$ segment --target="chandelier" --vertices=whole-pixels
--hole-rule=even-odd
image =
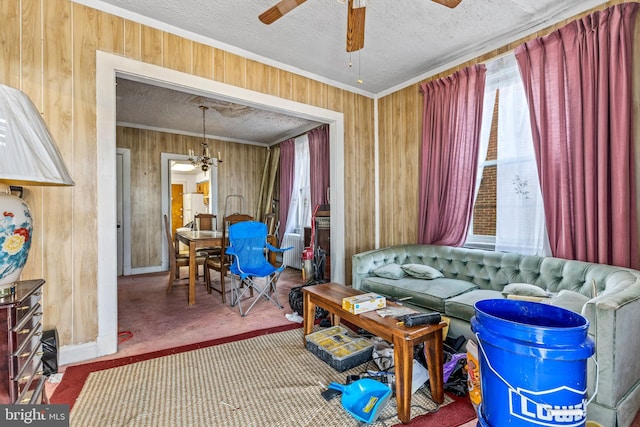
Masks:
[[[193,150],[189,148],[189,160],[194,167],[200,167],[203,172],[208,171],[210,166],[214,164],[213,158],[211,158],[209,147],[206,141],[205,116],[205,112],[210,108],[201,104],[199,107],[202,111],[203,136],[201,144],[202,148],[202,154],[196,156]],[[217,162],[221,162],[220,157],[220,153],[218,150],[218,157]]]

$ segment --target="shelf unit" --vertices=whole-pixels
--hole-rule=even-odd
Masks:
[[[0,404],[38,404],[46,401],[44,389],[46,377],[43,373],[42,352],[42,291],[45,281],[39,278],[38,280],[17,281],[15,293],[0,299]]]

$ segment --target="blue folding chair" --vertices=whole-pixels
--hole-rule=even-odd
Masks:
[[[276,284],[281,272],[287,267],[284,263],[277,268],[268,261],[268,252],[275,252],[282,253],[294,247],[278,249],[267,242],[267,227],[265,223],[254,221],[244,221],[229,226],[229,245],[225,253],[233,258],[229,269],[231,276],[232,287],[231,292],[231,305],[238,305],[240,315],[244,317],[261,298],[272,301],[279,309],[283,308],[279,300],[276,289]],[[255,297],[247,310],[243,312],[242,303],[247,291],[255,290]]]

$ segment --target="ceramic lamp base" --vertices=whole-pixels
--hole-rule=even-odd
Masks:
[[[6,289],[11,287],[19,278],[27,259],[31,243],[32,229],[32,218],[27,204],[21,199],[13,195],[0,192],[0,293],[7,292]]]

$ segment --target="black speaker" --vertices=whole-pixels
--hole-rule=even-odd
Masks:
[[[57,329],[53,329],[51,330],[47,330],[43,332],[42,341],[43,353],[42,357],[43,367],[43,373],[45,376],[49,376],[58,372],[58,338]]]

